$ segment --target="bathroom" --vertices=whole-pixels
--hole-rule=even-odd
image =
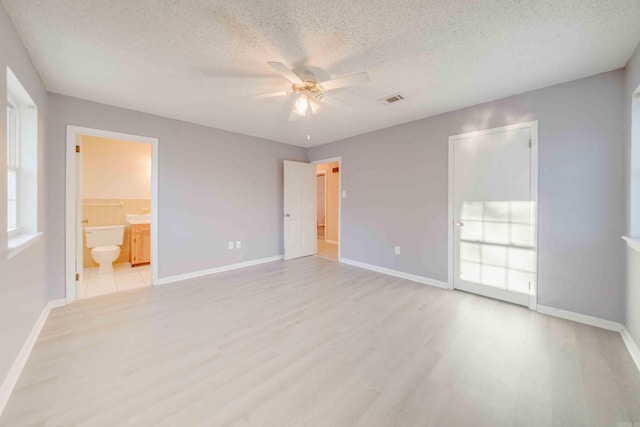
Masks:
[[[151,144],[95,136],[81,135],[79,181],[81,199],[82,237],[82,273],[77,290],[77,298],[87,298],[150,286],[151,240],[150,214],[151,182]]]

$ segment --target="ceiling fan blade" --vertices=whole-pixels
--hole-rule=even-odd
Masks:
[[[345,112],[351,112],[353,108],[349,105],[341,101],[336,98],[325,93],[322,98],[321,102],[336,108]]]
[[[292,83],[297,84],[301,84],[304,82],[300,78],[287,67],[283,64],[279,62],[269,62],[267,63]]]
[[[257,99],[261,99],[275,97],[288,95],[294,93],[291,91],[278,91],[280,92],[275,92],[271,93],[256,95],[248,96],[247,98]]]
[[[332,90],[356,84],[366,83],[370,81],[370,76],[366,72],[362,72],[322,82],[320,84],[324,89],[326,91]]]

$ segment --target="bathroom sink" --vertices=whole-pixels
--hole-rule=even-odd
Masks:
[[[128,214],[126,215],[125,216],[125,220],[127,224],[149,224],[150,222],[150,214]]]

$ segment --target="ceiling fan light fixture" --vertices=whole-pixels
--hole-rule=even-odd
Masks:
[[[302,116],[306,116],[308,108],[309,108],[309,102],[306,96],[304,95],[303,95],[296,101],[294,109],[295,113]]]
[[[314,115],[315,114],[316,114],[318,110],[319,110],[321,106],[319,103],[312,99],[309,99],[308,101],[309,107]]]
[[[370,81],[369,75],[365,72],[357,73],[320,82],[313,80],[303,80],[287,66],[280,62],[269,62],[268,64],[276,71],[291,83],[291,89],[275,92],[252,96],[251,98],[258,99],[292,95],[299,95],[294,104],[288,119],[291,122],[298,120],[302,117],[306,117],[307,127],[307,140],[310,141],[310,128],[311,116],[316,114],[323,106],[325,103],[330,106],[346,112],[351,112],[351,107],[337,99],[327,94],[327,92],[357,84],[366,83]]]

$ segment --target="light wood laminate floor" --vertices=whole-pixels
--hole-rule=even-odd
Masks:
[[[53,310],[0,421],[5,426],[129,425],[354,426],[611,426],[628,421],[640,421],[640,376],[627,352],[619,334],[535,313],[528,309],[456,291],[443,290],[313,257],[278,262],[174,284],[133,290],[86,300]]]

